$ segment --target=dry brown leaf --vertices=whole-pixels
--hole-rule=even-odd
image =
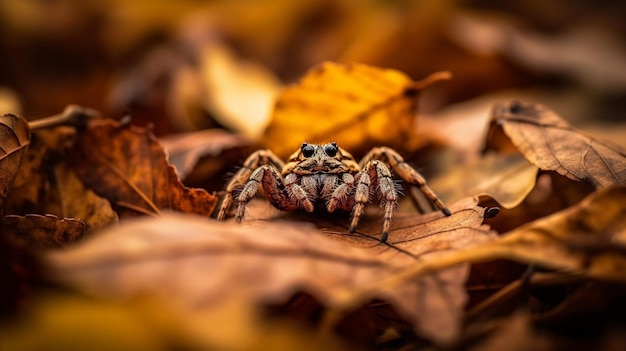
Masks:
[[[466,196],[488,196],[492,198],[505,208],[513,208],[521,203],[534,187],[538,169],[527,161],[522,155],[518,154],[501,155],[497,154],[489,154],[476,161],[466,165],[458,167],[440,176],[430,180],[429,184],[444,202],[450,202]]]
[[[122,124],[109,120],[91,122],[85,131],[79,134],[74,151],[76,171],[85,183],[97,193],[106,198],[117,208],[120,215],[159,214],[163,210],[173,210],[188,213],[194,213],[207,216],[211,214],[218,198],[202,189],[184,187],[180,181],[173,166],[168,163],[165,152],[152,133],[147,129]]]
[[[550,340],[546,335],[543,335],[534,330],[531,317],[526,311],[519,311],[508,318],[500,322],[496,330],[490,336],[473,347],[469,350],[491,351],[508,350],[514,351],[535,350],[558,350],[563,348],[555,347],[555,341]]]
[[[343,148],[357,154],[375,146],[385,145],[395,148],[405,149],[413,141],[417,102],[417,96],[420,90],[435,81],[448,78],[449,74],[445,72],[436,73],[416,83],[401,72],[359,64],[350,64],[344,65],[327,62],[313,68],[295,84],[284,89],[278,96],[270,123],[261,142],[282,158],[288,157],[298,145],[305,141],[315,143],[321,143],[333,140],[341,144]]]
[[[46,147],[40,142],[34,133],[33,139],[30,143],[17,172],[11,191],[5,201],[5,214],[19,214],[36,213],[36,206],[39,201],[40,186],[39,185],[43,183],[45,175],[41,168],[43,158],[47,151]]]
[[[61,219],[53,215],[28,215],[24,216],[8,215],[2,218],[2,227],[5,233],[10,233],[10,237],[23,245],[34,248],[64,248],[66,244],[71,243],[81,238],[85,232],[86,226],[82,220],[73,218],[67,218]]]
[[[109,201],[97,195],[82,182],[78,176],[70,167],[67,163],[62,163],[55,167],[49,180],[54,189],[50,189],[40,203],[41,213],[48,213],[57,215],[60,217],[68,217],[79,218],[86,223],[86,234],[94,233],[97,230],[118,222],[118,216],[113,210]]]
[[[256,221],[239,226],[195,217],[170,214],[159,218],[131,222],[108,231],[67,252],[48,256],[48,262],[53,267],[55,280],[67,283],[95,295],[114,297],[126,297],[149,293],[180,301],[193,306],[215,305],[230,294],[242,294],[256,302],[281,303],[298,291],[308,292],[329,308],[336,308],[345,303],[346,294],[353,295],[362,287],[376,282],[410,262],[436,260],[436,252],[453,250],[490,237],[489,232],[480,226],[482,213],[472,200],[451,206],[457,210],[450,218],[435,214],[425,217],[421,223],[413,224],[417,216],[399,220],[386,246],[376,240],[378,234],[349,233],[344,229],[326,228],[332,239],[314,229],[300,223],[271,223]],[[456,337],[465,300],[464,282],[468,268],[462,265],[415,281],[409,280],[377,297],[390,302],[401,315],[413,322],[420,334],[441,342],[449,342]],[[362,307],[369,301],[357,301]]]
[[[538,104],[522,103],[514,101],[503,104],[499,104],[494,107],[491,126],[487,142],[487,147],[492,147],[496,142],[492,140],[492,136],[498,135],[500,127],[512,142],[529,161],[544,170],[552,170],[573,180],[583,180],[591,183],[596,187],[605,187],[616,184],[626,184],[626,151],[620,147],[588,135],[581,131],[571,127],[568,123],[554,112],[544,106]]]
[[[250,145],[248,141],[239,135],[229,133],[221,129],[209,129],[200,131],[185,133],[181,133],[165,137],[160,139],[162,145],[167,153],[169,162],[175,167],[180,178],[185,180],[186,176],[193,171],[200,159],[208,157],[217,164],[210,168],[219,169],[223,166],[216,157],[225,150],[235,148],[239,148]]]
[[[30,140],[30,132],[28,124],[22,117],[11,114],[6,114],[0,117],[0,207],[3,205],[10,191],[23,158],[26,153]]]
[[[11,193],[5,202],[5,214],[25,215],[30,214],[49,214],[64,218],[79,218],[85,222],[87,234],[117,221],[117,215],[112,209],[109,201],[96,195],[93,191],[85,187],[80,179],[66,162],[67,157],[65,151],[74,143],[75,131],[72,127],[61,127],[50,129],[43,129],[34,131],[29,149],[19,171]]]

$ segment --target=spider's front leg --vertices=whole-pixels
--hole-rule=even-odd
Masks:
[[[284,211],[290,211],[302,208],[309,212],[313,211],[314,207],[306,192],[297,182],[298,179],[296,175],[292,173],[287,175],[284,179],[273,166],[268,165],[264,165],[253,171],[237,199],[238,203],[236,218],[236,222],[241,222],[244,218],[246,206],[250,200],[254,198],[258,190],[259,186],[262,186],[266,196],[271,203],[277,208]]]
[[[258,150],[250,155],[245,161],[242,166],[233,177],[226,187],[226,193],[217,216],[218,221],[225,219],[232,205],[233,199],[233,194],[235,191],[246,183],[253,172],[262,165],[272,165],[280,170],[284,165],[283,161],[279,159],[276,155],[269,150]]]
[[[386,147],[378,147],[373,149],[362,159],[361,164],[366,164],[372,160],[381,160],[387,163],[400,178],[408,183],[418,187],[421,192],[438,208],[447,216],[451,216],[451,212],[426,183],[425,179],[419,174],[419,172],[409,165],[397,152],[390,148]]]
[[[391,224],[398,200],[398,192],[392,179],[390,170],[384,163],[378,160],[370,160],[357,175],[358,179],[355,192],[355,205],[353,209],[352,219],[349,231],[354,232],[368,202],[373,189],[378,189],[380,196],[381,207],[383,208],[383,227],[380,240],[384,243],[387,239]]]

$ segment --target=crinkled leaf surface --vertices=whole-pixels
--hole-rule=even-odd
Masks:
[[[497,129],[501,128],[511,141],[528,160],[543,170],[553,170],[571,179],[588,181],[597,187],[605,187],[616,184],[626,184],[626,150],[618,146],[588,135],[583,132],[572,127],[553,111],[542,105],[514,101],[494,106],[492,124],[489,135],[497,135]]]
[[[10,238],[22,243],[33,248],[63,248],[68,244],[78,240],[82,237],[86,230],[86,225],[81,219],[69,218],[62,219],[52,215],[31,215],[24,216],[8,215],[2,218],[1,222],[3,230],[10,235]]]
[[[76,171],[85,183],[97,193],[111,201],[121,215],[158,214],[163,210],[173,210],[188,213],[194,213],[207,216],[211,214],[216,204],[217,198],[203,189],[187,188],[180,181],[174,167],[168,163],[165,152],[154,136],[149,130],[108,120],[91,122],[86,130],[79,134],[74,150]]]
[[[287,157],[304,141],[315,143],[335,141],[351,152],[364,151],[368,148],[381,145],[405,148],[416,140],[414,133],[418,91],[433,81],[449,77],[445,72],[435,74],[419,82],[415,82],[401,72],[359,64],[340,64],[327,62],[313,68],[294,85],[286,87],[279,95],[275,104],[272,119],[261,142],[281,157]]]
[[[343,226],[331,225],[321,231],[300,222],[275,223],[258,220],[239,225],[231,222],[217,222],[203,218],[170,214],[157,218],[128,222],[101,234],[66,252],[48,255],[48,262],[53,267],[55,280],[67,283],[96,295],[127,297],[148,293],[177,299],[192,306],[203,306],[218,303],[227,295],[235,293],[242,294],[257,302],[282,302],[298,291],[309,292],[329,308],[341,308],[347,303],[365,304],[369,301],[345,301],[346,296],[358,296],[358,289],[378,281],[404,266],[417,261],[435,260],[439,252],[452,250],[492,238],[490,232],[482,226],[482,210],[471,200],[451,207],[455,211],[450,218],[437,213],[414,222],[419,216],[400,218],[391,233],[389,243],[381,244],[378,240],[378,224],[375,235],[366,234],[373,227],[366,224],[359,233],[349,235]],[[468,266],[461,265],[417,280],[408,280],[378,297],[391,303],[406,318],[413,322],[420,333],[440,342],[452,341],[458,332],[461,312],[466,299],[464,285]]]
[[[11,114],[7,114],[0,117],[0,206],[4,203],[10,191],[21,162],[27,150],[30,140],[30,131],[26,120],[19,116]]]

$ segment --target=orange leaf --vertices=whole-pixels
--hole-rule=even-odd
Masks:
[[[181,183],[175,170],[168,162],[165,152],[150,130],[129,125],[122,125],[109,120],[92,122],[84,132],[79,134],[74,150],[76,171],[86,184],[99,194],[108,199],[119,209],[120,215],[157,214],[166,209],[209,216],[215,207],[217,198],[203,189],[187,188]]]

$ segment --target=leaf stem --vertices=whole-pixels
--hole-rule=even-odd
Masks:
[[[37,120],[29,122],[29,126],[31,130],[35,130],[40,129],[53,127],[61,125],[75,124],[83,121],[84,120],[94,118],[100,115],[98,111],[76,105],[68,105],[61,113]]]

